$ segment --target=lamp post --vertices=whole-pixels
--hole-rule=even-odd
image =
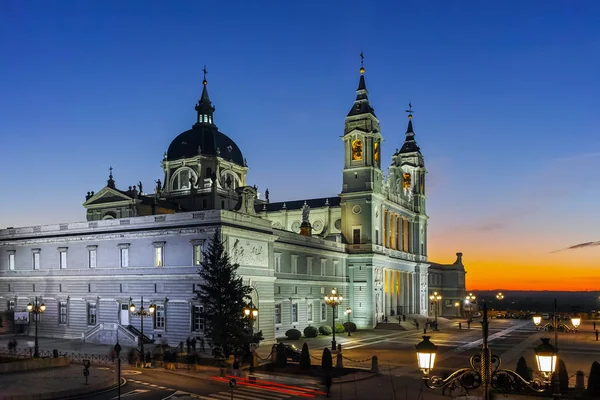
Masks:
[[[259,312],[257,308],[251,303],[249,306],[245,307],[243,311],[246,318],[248,319],[250,327],[252,331],[253,334],[254,332],[254,322],[258,316]]]
[[[460,302],[455,302],[454,305],[456,309],[456,316],[459,317],[460,307]]]
[[[118,391],[118,399],[120,400],[121,398],[121,360],[120,358],[121,346],[118,341],[117,342],[114,347],[114,350],[117,357],[117,373],[118,381],[117,379]]]
[[[437,331],[438,329],[438,305],[440,301],[442,298],[442,296],[436,292],[434,292],[430,297],[431,302],[434,306],[435,324],[434,330]]]
[[[350,321],[350,315],[352,311],[352,310],[349,306],[345,311],[346,317],[347,315],[348,323],[348,334],[349,338],[351,336]]]
[[[337,295],[337,289],[333,288],[329,296],[325,296],[324,299],[326,304],[332,307],[333,312],[332,313],[332,318],[333,322],[332,327],[333,334],[332,341],[332,350],[334,351],[336,350],[335,329],[335,317],[336,307],[340,305],[344,297]]]
[[[140,321],[141,330],[140,339],[141,359],[143,363],[143,367],[145,367],[145,361],[144,363],[145,358],[144,347],[144,317],[152,316],[157,306],[153,303],[149,305],[148,309],[144,308],[143,296],[141,296],[141,304],[139,310],[136,310],[136,306],[131,302],[129,309],[131,314],[135,315],[140,317]]]
[[[416,345],[417,357],[418,364],[423,374],[423,382],[430,389],[450,390],[450,396],[454,390],[460,388],[464,393],[482,387],[482,400],[490,400],[492,387],[503,393],[518,392],[524,386],[535,392],[544,392],[552,375],[545,372],[551,365],[552,359],[544,358],[550,353],[556,361],[556,349],[549,342],[548,338],[542,339],[544,347],[538,346],[536,353],[539,368],[544,377],[543,381],[539,379],[528,381],[512,370],[500,369],[501,361],[500,357],[491,353],[488,343],[488,324],[487,303],[483,304],[483,317],[482,326],[483,342],[480,355],[471,356],[470,367],[460,369],[451,373],[447,378],[431,375],[435,362],[437,346],[431,342],[429,336],[423,336],[423,341]]]
[[[468,294],[465,299],[465,303],[469,305],[469,316],[471,317],[473,313],[473,304],[476,300],[476,296],[471,293]]]
[[[35,315],[35,336],[34,353],[33,358],[39,358],[38,330],[38,325],[39,315],[45,311],[46,307],[44,303],[38,304],[38,298],[36,295],[34,304],[30,303],[26,306],[29,313]]]

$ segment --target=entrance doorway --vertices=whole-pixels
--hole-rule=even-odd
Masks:
[[[120,308],[120,324],[126,326],[130,325],[129,324],[129,305],[126,303],[121,303]]]

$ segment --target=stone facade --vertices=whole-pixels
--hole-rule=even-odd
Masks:
[[[461,280],[452,278],[453,271],[439,284],[431,279],[431,268],[427,256],[427,226],[424,159],[414,139],[411,112],[404,144],[394,155],[386,175],[381,168],[380,150],[383,137],[368,96],[362,68],[355,102],[346,118],[344,133],[343,186],[340,194],[325,198],[272,203],[266,190],[264,199],[260,199],[256,187],[246,186],[248,167],[238,146],[214,126],[214,109],[208,95],[206,78],[201,99],[196,107],[198,118],[192,129],[177,135],[162,160],[164,183],[157,181],[153,193],[145,193],[141,183],[126,190],[118,189],[111,171],[106,187],[86,195],[86,221],[0,230],[0,314],[10,319],[36,297],[48,306],[40,321],[40,336],[71,338],[100,343],[137,342],[142,320],[129,312],[129,306],[156,303],[155,316],[144,318],[144,334],[155,341],[176,345],[190,336],[203,336],[202,305],[194,298],[202,250],[218,228],[232,261],[240,264],[239,273],[252,290],[252,301],[260,311],[255,325],[268,341],[283,336],[290,327],[302,330],[309,325],[332,324],[333,311],[322,299],[335,287],[344,298],[335,321],[341,322],[345,308],[352,308],[351,319],[361,329],[373,328],[382,318],[403,314],[429,315],[429,293],[434,288],[456,296],[464,291],[464,266]],[[12,325],[13,330],[28,330],[26,325]]]

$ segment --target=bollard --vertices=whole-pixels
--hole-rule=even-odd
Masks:
[[[337,346],[337,351],[340,352],[342,351],[342,346],[343,345],[339,344]]]
[[[584,389],[584,372],[580,370],[579,369],[576,373],[576,377],[575,390],[578,391],[582,392]]]
[[[53,358],[58,358],[59,356],[59,354],[57,349],[53,349]]]
[[[378,358],[375,354],[372,358],[372,361],[371,372],[375,373],[379,373],[378,362]]]
[[[336,368],[342,369],[343,367],[343,360],[342,355],[339,351],[336,356]]]

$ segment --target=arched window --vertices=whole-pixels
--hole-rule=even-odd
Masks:
[[[363,156],[362,154],[363,150],[363,145],[362,140],[358,139],[357,139],[352,142],[352,160],[362,160]]]
[[[226,171],[221,174],[220,183],[223,188],[234,190],[239,187],[239,183],[237,175],[232,172],[228,171]]]
[[[171,184],[172,190],[190,190],[192,183],[197,184],[197,176],[195,172],[189,168],[180,168],[175,174],[172,179]]]

